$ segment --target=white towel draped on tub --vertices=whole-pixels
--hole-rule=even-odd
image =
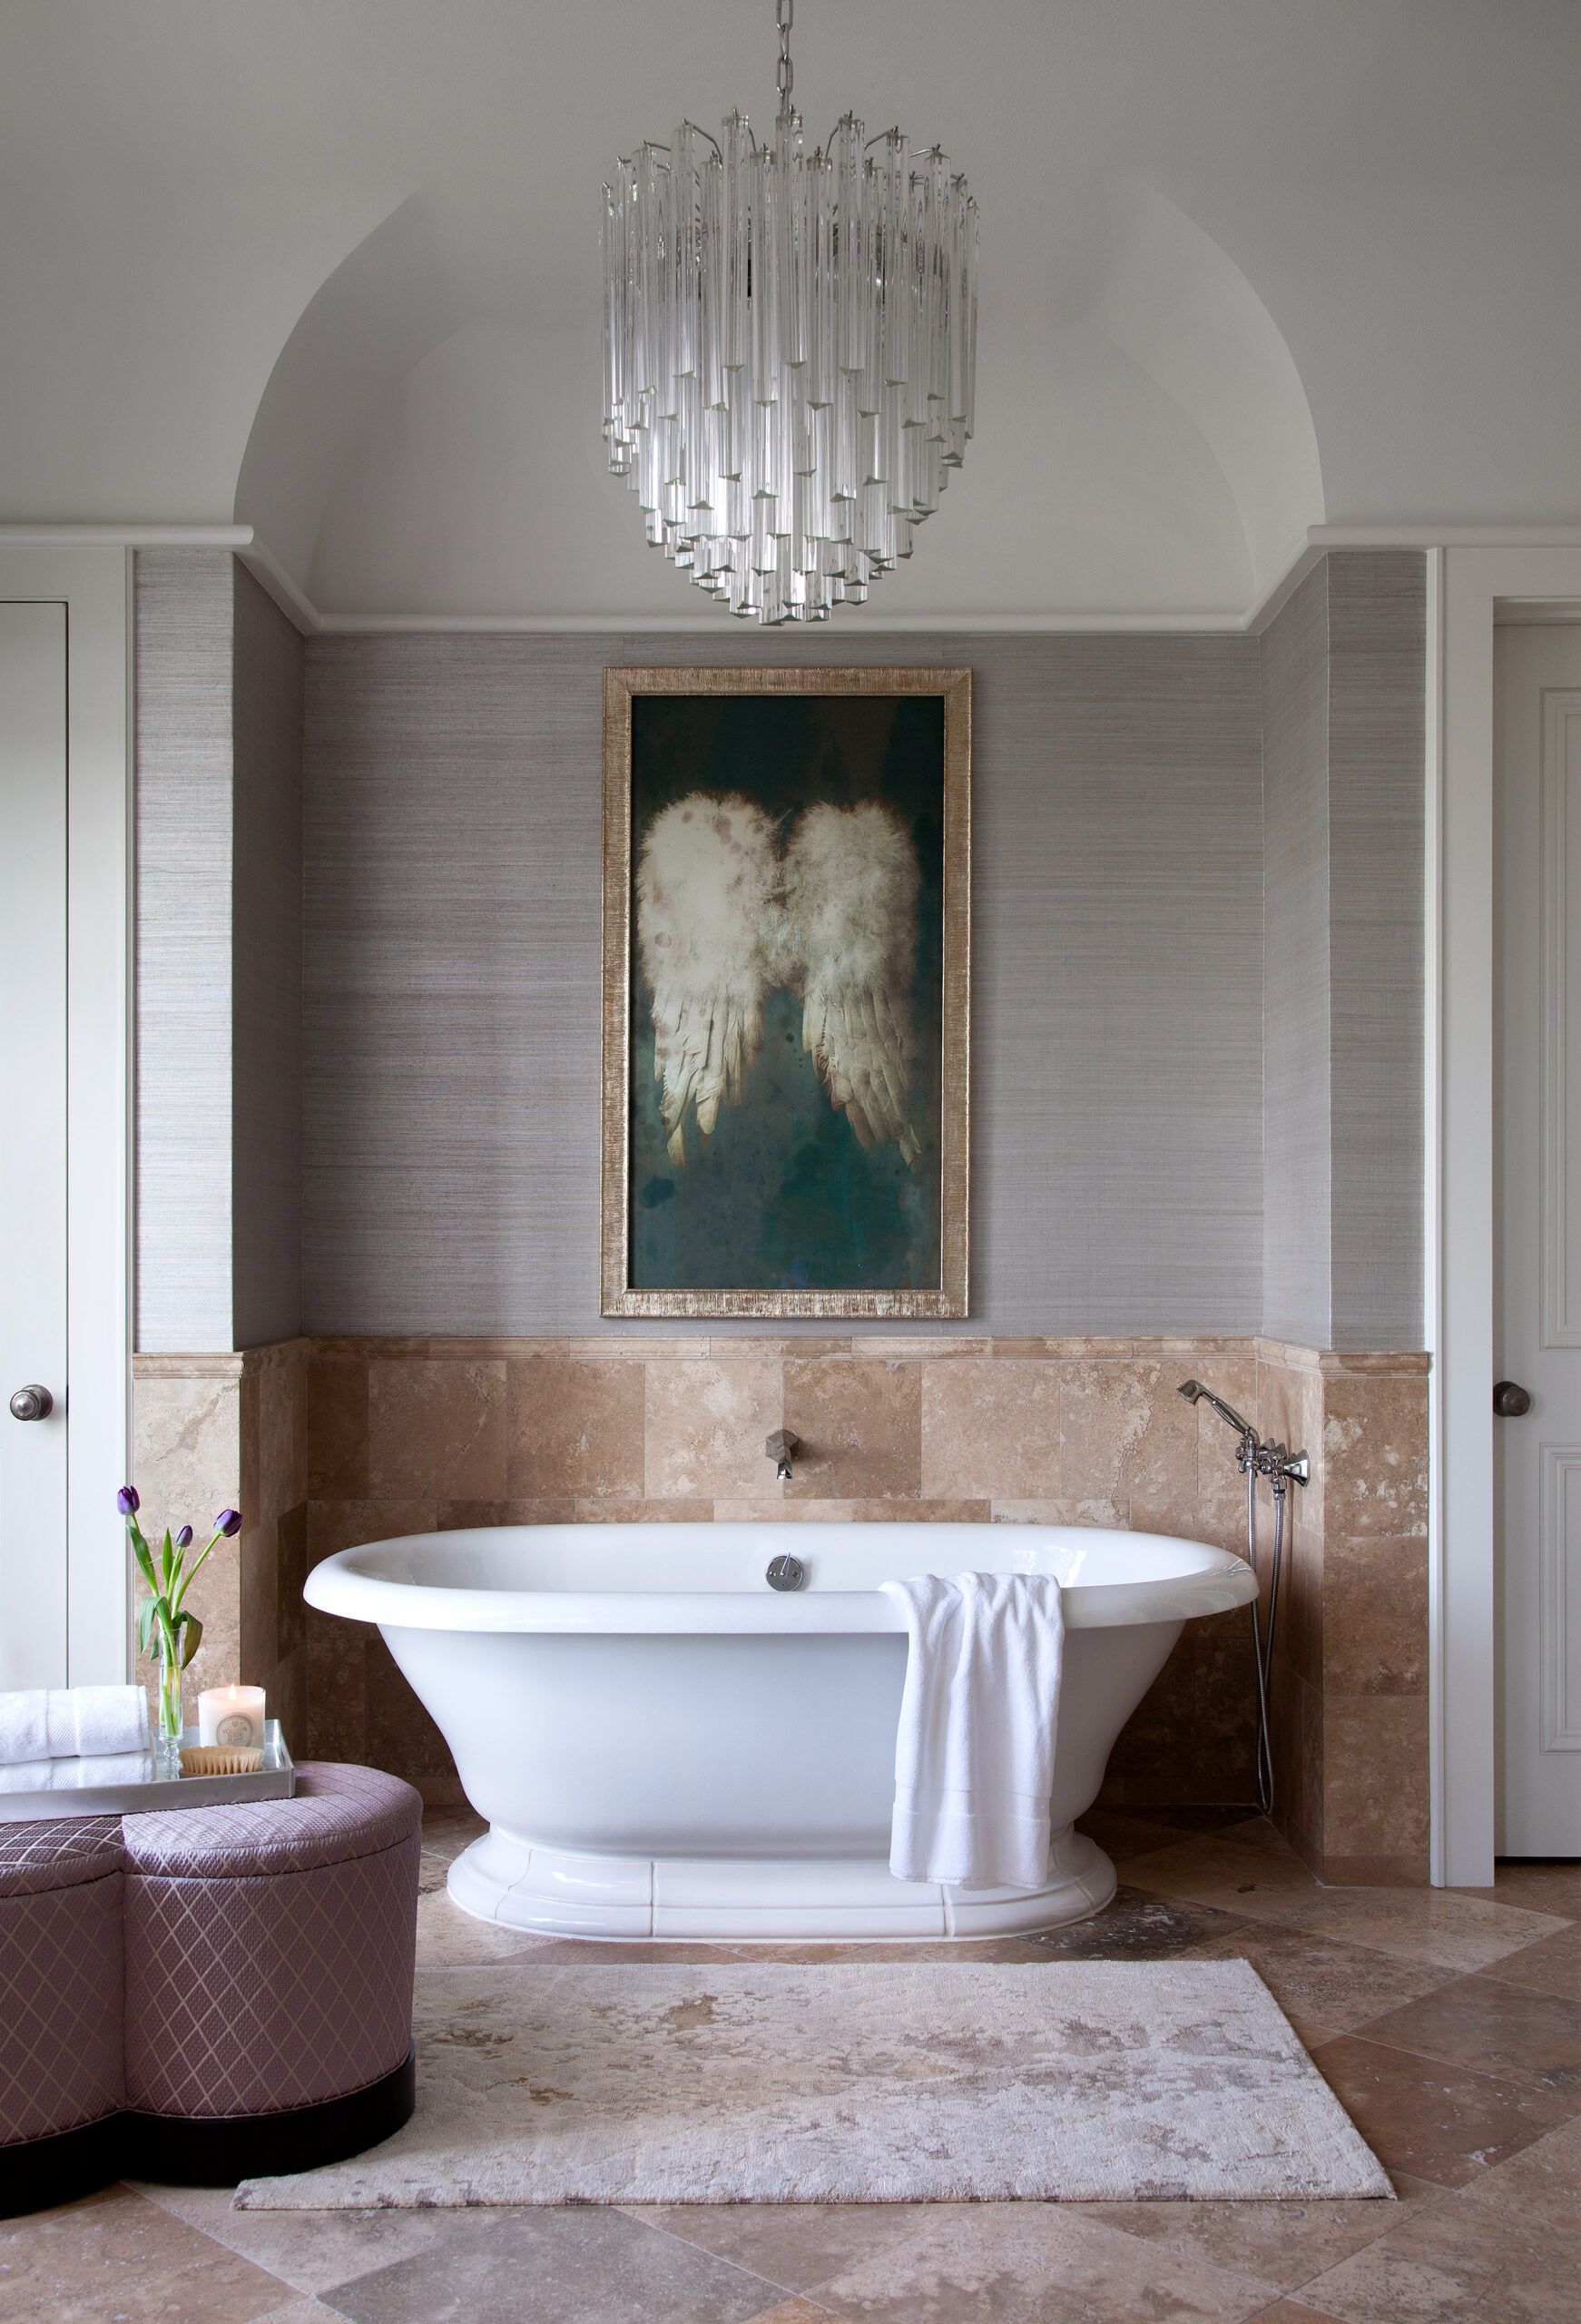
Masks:
[[[0,1765],[85,1756],[142,1751],[149,1746],[151,1729],[147,1696],[140,1687],[123,1685],[58,1689],[31,1689],[0,1693]]]
[[[952,1579],[926,1575],[880,1585],[903,1608],[908,1636],[908,1654],[898,1734],[890,1869],[898,1878],[972,1887],[1041,1888],[1047,1879],[1051,1777],[1064,1646],[1064,1622],[1059,1584],[1053,1576],[969,1573]]]

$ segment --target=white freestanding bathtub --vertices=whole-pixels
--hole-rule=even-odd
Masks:
[[[1193,1541],[1143,1533],[1052,1527],[900,1522],[525,1526],[423,1534],[342,1551],[312,1571],[304,1594],[321,1611],[375,1623],[451,1748],[466,1796],[491,1827],[451,1867],[449,1893],[469,1913],[521,1930],[605,1938],[962,1938],[1052,1927],[1103,1907],[1115,1886],[1112,1864],[1072,1823],[1097,1795],[1112,1745],[1190,1618],[1248,1603],[1256,1583],[1243,1559]],[[1068,1633],[1056,1738],[1049,1883],[1039,1891],[957,1889],[895,1880],[888,1867],[897,1723],[907,1648],[899,1610],[876,1587],[883,1578],[969,1571],[1054,1572],[1062,1583]],[[804,1562],[805,1585],[791,1592],[767,1586],[768,1563],[787,1551]]]

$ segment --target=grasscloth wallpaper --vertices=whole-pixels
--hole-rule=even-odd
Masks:
[[[1264,794],[1263,1328],[1275,1336],[1349,1349],[1414,1344],[1421,1331],[1424,1040],[1425,572],[1421,557],[1403,553],[1341,554],[1322,560],[1262,639]]]
[[[301,1313],[302,846],[300,776],[302,751],[302,645],[297,632],[249,574],[238,567],[234,667],[235,1065],[233,1195],[239,1221],[233,1291],[237,1346],[259,1344],[290,1336]]]
[[[1320,565],[1264,636],[887,635],[855,625],[806,641],[724,635],[319,637],[306,650],[226,556],[163,550],[138,557],[138,1335],[144,1350],[257,1345],[291,1333],[597,1334],[601,675],[606,663],[968,663],[975,676],[972,1329],[1003,1334],[1267,1331],[1321,1348],[1411,1348],[1421,1342],[1423,560],[1408,553],[1340,553]]]
[[[175,549],[140,552],[136,561],[136,1333],[140,1350],[223,1350],[279,1339],[299,1329],[301,1306],[302,646],[299,635],[251,576],[226,554]]]
[[[307,683],[304,1325],[326,1333],[596,1332],[601,679],[605,664],[787,660],[971,665],[974,677],[973,1328],[996,1332],[1256,1328],[1261,1303],[1262,753],[1258,642],[1236,637],[877,636],[852,629],[816,641],[684,635],[320,637],[309,646]]]
[[[232,1220],[230,1123],[232,1085],[232,714],[233,566],[226,556],[173,550],[139,553],[136,562],[135,692],[135,953],[136,1338],[140,1349],[224,1348],[232,1344]]]

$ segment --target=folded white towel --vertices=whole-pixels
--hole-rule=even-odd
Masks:
[[[0,1797],[45,1791],[64,1793],[112,1786],[122,1787],[148,1782],[153,1764],[147,1750],[128,1753],[62,1758],[0,1765]]]
[[[45,1790],[53,1788],[54,1762],[44,1758],[29,1761],[0,1762],[0,1795]]]
[[[1051,1779],[1063,1656],[1064,1621],[1058,1581],[1050,1576],[970,1573],[952,1580],[928,1575],[880,1585],[904,1611],[909,1644],[898,1735],[890,1867],[896,1877],[968,1887],[1039,1888],[1047,1881]]]
[[[137,1752],[149,1747],[151,1729],[147,1696],[141,1687],[123,1685],[58,1689],[31,1689],[0,1693],[0,1766],[54,1758]]]

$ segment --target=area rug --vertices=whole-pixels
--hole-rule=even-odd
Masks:
[[[417,1984],[417,2110],[401,2132],[361,2157],[296,2176],[247,2181],[235,2198],[241,2209],[409,2208],[581,2203],[962,2201],[982,2200],[1289,2199],[1391,2196],[1390,2185],[1250,1965],[1233,1961],[1141,1964],[526,1966],[427,1970]]]

